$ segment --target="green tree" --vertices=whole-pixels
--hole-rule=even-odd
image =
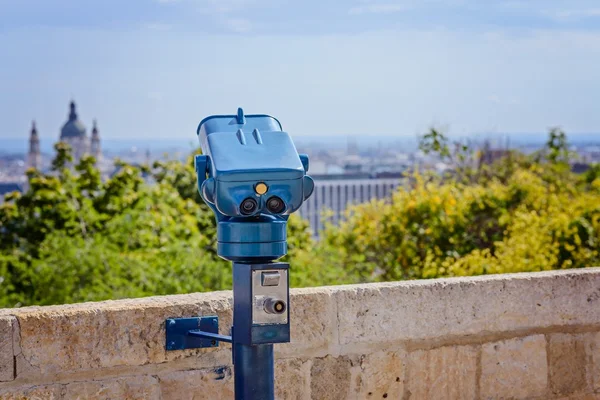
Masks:
[[[225,289],[231,287],[231,264],[216,256],[215,216],[197,194],[196,179],[191,156],[183,163],[176,161],[157,162],[152,166],[134,166],[120,161],[116,162],[117,171],[104,183],[92,157],[86,157],[74,166],[69,145],[60,143],[55,146],[56,154],[50,173],[46,174],[33,170],[27,172],[29,188],[24,194],[10,194],[0,208],[0,306],[47,304]],[[294,217],[289,222],[289,254],[293,255],[313,242],[306,222]]]
[[[477,178],[475,169],[473,168],[475,156],[474,151],[466,144],[459,141],[452,142],[443,134],[441,130],[432,127],[430,130],[419,138],[419,149],[425,154],[435,154],[439,157],[441,161],[448,163],[452,167],[451,174],[445,174],[445,177],[452,177],[454,180],[462,182],[470,182]]]
[[[439,177],[416,174],[411,177],[411,185],[399,188],[390,201],[375,201],[354,207],[347,212],[346,220],[338,227],[328,226],[314,254],[326,255],[324,260],[310,260],[323,265],[336,266],[341,280],[358,282],[528,271],[594,266],[600,264],[600,182],[592,171],[584,176],[573,175],[568,168],[568,143],[564,133],[552,130],[546,147],[540,154],[525,156],[512,152],[489,167],[485,173],[456,173]],[[424,138],[422,149],[437,153],[445,160],[459,160],[441,133],[432,129]],[[453,150],[463,153],[472,151],[460,148]],[[460,170],[461,164],[452,164]]]
[[[570,172],[568,142],[563,131],[551,130],[546,148],[531,157],[514,152],[488,166],[474,163],[477,152],[461,144],[451,144],[440,131],[430,130],[420,143],[424,151],[437,154],[451,165],[454,171],[443,176],[414,173],[409,180],[410,184],[399,188],[388,201],[378,200],[350,208],[339,227],[328,223],[319,241],[313,241],[307,222],[292,214],[288,224],[289,255],[282,259],[291,262],[293,286],[306,286],[585,267],[600,264],[600,169],[595,165],[581,177]],[[140,167],[117,161],[117,171],[103,182],[92,158],[84,158],[74,166],[69,147],[58,143],[50,174],[27,170],[28,189],[24,194],[11,193],[0,207],[0,306],[48,304],[222,289],[231,287],[231,264],[216,256],[214,215],[198,196],[192,155],[184,162],[168,160]]]
[[[56,154],[49,175],[33,170],[28,171],[29,189],[21,195],[12,193],[0,207],[0,304],[4,306],[43,304],[220,289],[230,286],[230,279],[226,273],[228,265],[210,252],[213,238],[203,233],[202,228],[213,215],[193,200],[183,197],[169,180],[149,185],[144,182],[144,176],[149,177],[147,168],[131,166],[118,161],[116,173],[103,183],[91,157],[84,158],[74,166],[69,147],[62,142],[55,146]]]

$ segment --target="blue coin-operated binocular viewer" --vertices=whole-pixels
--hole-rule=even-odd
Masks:
[[[290,136],[284,132],[278,120],[266,115],[245,115],[240,108],[236,116],[211,116],[201,121],[197,131],[204,155],[196,156],[196,168],[201,196],[214,211],[217,219],[218,255],[230,261],[256,262],[276,260],[286,254],[286,225],[289,215],[297,210],[313,191],[314,183],[306,173],[308,169],[308,156],[298,154]]]
[[[220,115],[207,117],[200,122],[197,131],[203,154],[195,157],[199,193],[215,214],[217,223],[218,256],[233,262],[234,319],[231,336],[218,335],[218,317],[167,319],[167,350],[216,346],[219,341],[232,342],[236,399],[274,399],[274,381],[273,344],[290,342],[289,307],[289,264],[274,261],[287,254],[286,229],[289,215],[298,210],[314,189],[314,182],[308,175],[308,156],[298,154],[294,144],[277,119],[267,115],[245,115],[240,107],[236,115]]]

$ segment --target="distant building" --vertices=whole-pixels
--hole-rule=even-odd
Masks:
[[[502,149],[485,149],[481,154],[480,163],[488,165],[491,165],[496,162],[506,157],[510,156],[510,150]]]
[[[99,133],[96,122],[94,121],[91,138],[87,135],[85,126],[79,119],[76,110],[76,105],[74,101],[71,101],[68,119],[61,128],[59,141],[64,142],[70,145],[75,163],[79,162],[83,156],[88,155],[94,156],[98,165],[100,164],[102,154],[101,150]],[[31,130],[29,151],[28,158],[28,166],[34,167],[40,170],[41,166],[41,160],[40,145],[35,122]]]
[[[61,130],[60,141],[69,144],[71,147],[73,152],[74,162],[77,163],[85,155],[93,155],[91,150],[92,144],[90,139],[87,135],[85,126],[79,119],[76,110],[76,105],[74,101],[71,101],[70,106],[70,112],[67,120]],[[94,124],[95,136],[96,152],[100,153],[99,142],[99,136],[95,125]]]
[[[322,180],[316,179],[314,192],[308,200],[304,202],[300,210],[300,214],[303,218],[307,219],[315,236],[318,236],[320,230],[324,228],[324,221],[322,215],[323,211],[327,209],[333,212],[332,222],[336,224],[340,222],[343,218],[345,210],[351,205],[367,202],[373,199],[382,199],[390,197],[392,193],[403,182],[399,179],[354,179]]]
[[[497,148],[495,149],[491,147],[490,141],[486,141],[483,146],[480,152],[480,157],[479,161],[480,165],[484,164],[487,165],[491,165],[500,160],[506,157],[510,156],[511,152],[508,146],[504,148]]]
[[[591,168],[591,164],[579,162],[575,162],[571,164],[571,171],[577,174],[581,174],[586,172]]]
[[[33,121],[31,130],[30,134],[29,145],[29,150],[27,162],[27,167],[32,168],[39,170],[41,169],[41,158],[40,143],[38,133],[36,128],[35,121]]]
[[[91,154],[96,160],[97,165],[100,165],[102,160],[102,155],[100,141],[99,133],[96,120],[94,120],[93,123],[92,135],[91,140]]]

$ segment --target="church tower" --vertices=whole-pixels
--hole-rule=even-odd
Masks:
[[[90,145],[85,126],[83,124],[79,119],[76,110],[76,105],[74,101],[71,101],[70,106],[70,111],[67,122],[63,126],[61,130],[60,141],[71,145],[74,162],[78,163],[83,156],[90,153]]]
[[[92,135],[91,140],[91,151],[92,157],[93,155],[96,160],[96,164],[97,166],[101,164],[102,154],[101,150],[99,133],[96,120],[94,120],[93,123]]]
[[[32,121],[32,126],[30,134],[29,144],[28,163],[27,162],[28,167],[33,168],[40,170],[41,168],[41,160],[40,143],[35,123],[35,121]]]

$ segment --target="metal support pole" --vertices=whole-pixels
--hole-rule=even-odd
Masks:
[[[273,344],[253,345],[247,345],[236,343],[233,348],[234,356],[235,400],[274,400],[274,367]]]
[[[288,264],[268,262],[262,263],[248,263],[234,262],[233,267],[233,292],[234,308],[232,337],[235,386],[235,400],[274,400],[274,367],[273,344],[289,342],[289,293]],[[265,299],[275,298],[282,301],[285,306],[285,310],[277,314],[270,314],[265,311]]]

